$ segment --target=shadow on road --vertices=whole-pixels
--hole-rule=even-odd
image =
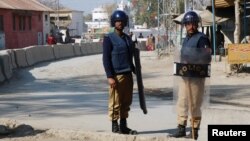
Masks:
[[[177,128],[173,129],[169,129],[161,130],[147,131],[143,131],[138,133],[141,134],[151,134],[162,133],[166,133],[166,136],[168,134],[172,135],[173,134],[177,131]],[[187,133],[188,132],[191,131],[191,130],[190,126],[189,128],[186,128]]]
[[[249,94],[249,89],[250,85],[214,85],[210,87],[210,104],[218,104],[229,105],[239,107],[243,107],[245,108],[250,107],[250,102],[249,104],[250,99]],[[173,89],[165,88],[159,88],[155,89],[145,89],[145,94],[148,96],[153,97],[157,97],[163,100],[167,100],[169,101],[173,100]]]

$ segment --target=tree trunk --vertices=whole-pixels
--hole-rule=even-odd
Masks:
[[[234,4],[235,2],[235,24],[234,39],[234,43],[240,43],[240,28],[241,30],[240,21],[240,7],[239,6],[240,0],[235,0]]]
[[[236,44],[240,43],[240,33],[241,35],[240,31],[241,32],[240,28],[241,30],[240,23],[240,5],[239,7],[240,0],[236,0],[234,1],[235,5],[235,24],[234,39],[234,43]],[[230,67],[231,72],[239,72],[242,65],[243,64],[231,64]]]

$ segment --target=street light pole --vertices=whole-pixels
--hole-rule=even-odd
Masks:
[[[160,35],[159,24],[160,26],[160,4],[159,0],[158,1],[158,11],[157,15],[158,13],[157,17],[157,21],[158,31],[158,35]]]

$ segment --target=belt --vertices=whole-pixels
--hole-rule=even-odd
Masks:
[[[116,75],[124,75],[131,74],[133,72],[130,71],[126,72],[116,73]]]

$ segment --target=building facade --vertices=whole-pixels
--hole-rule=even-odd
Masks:
[[[43,17],[48,17],[49,15],[48,14],[51,9],[41,4],[35,0],[1,0],[0,5],[0,38],[1,36],[0,45],[0,49],[6,49],[21,48],[33,45],[41,45],[46,43],[46,38],[45,38],[48,33],[49,27],[48,25],[49,21],[45,22],[45,18]],[[47,27],[46,25],[47,22]]]
[[[55,25],[61,29],[65,29],[68,28],[71,36],[81,36],[84,30],[83,28],[84,26],[83,11],[79,11],[70,9],[69,8],[65,8],[57,11],[53,11],[50,15],[50,18],[51,22],[55,24]]]
[[[90,22],[86,22],[86,23],[88,26],[88,31],[90,32],[94,32],[100,29],[107,28],[110,26],[109,21],[109,17],[107,11],[102,7],[97,7],[99,8],[94,8],[94,10],[92,12],[92,21]]]

